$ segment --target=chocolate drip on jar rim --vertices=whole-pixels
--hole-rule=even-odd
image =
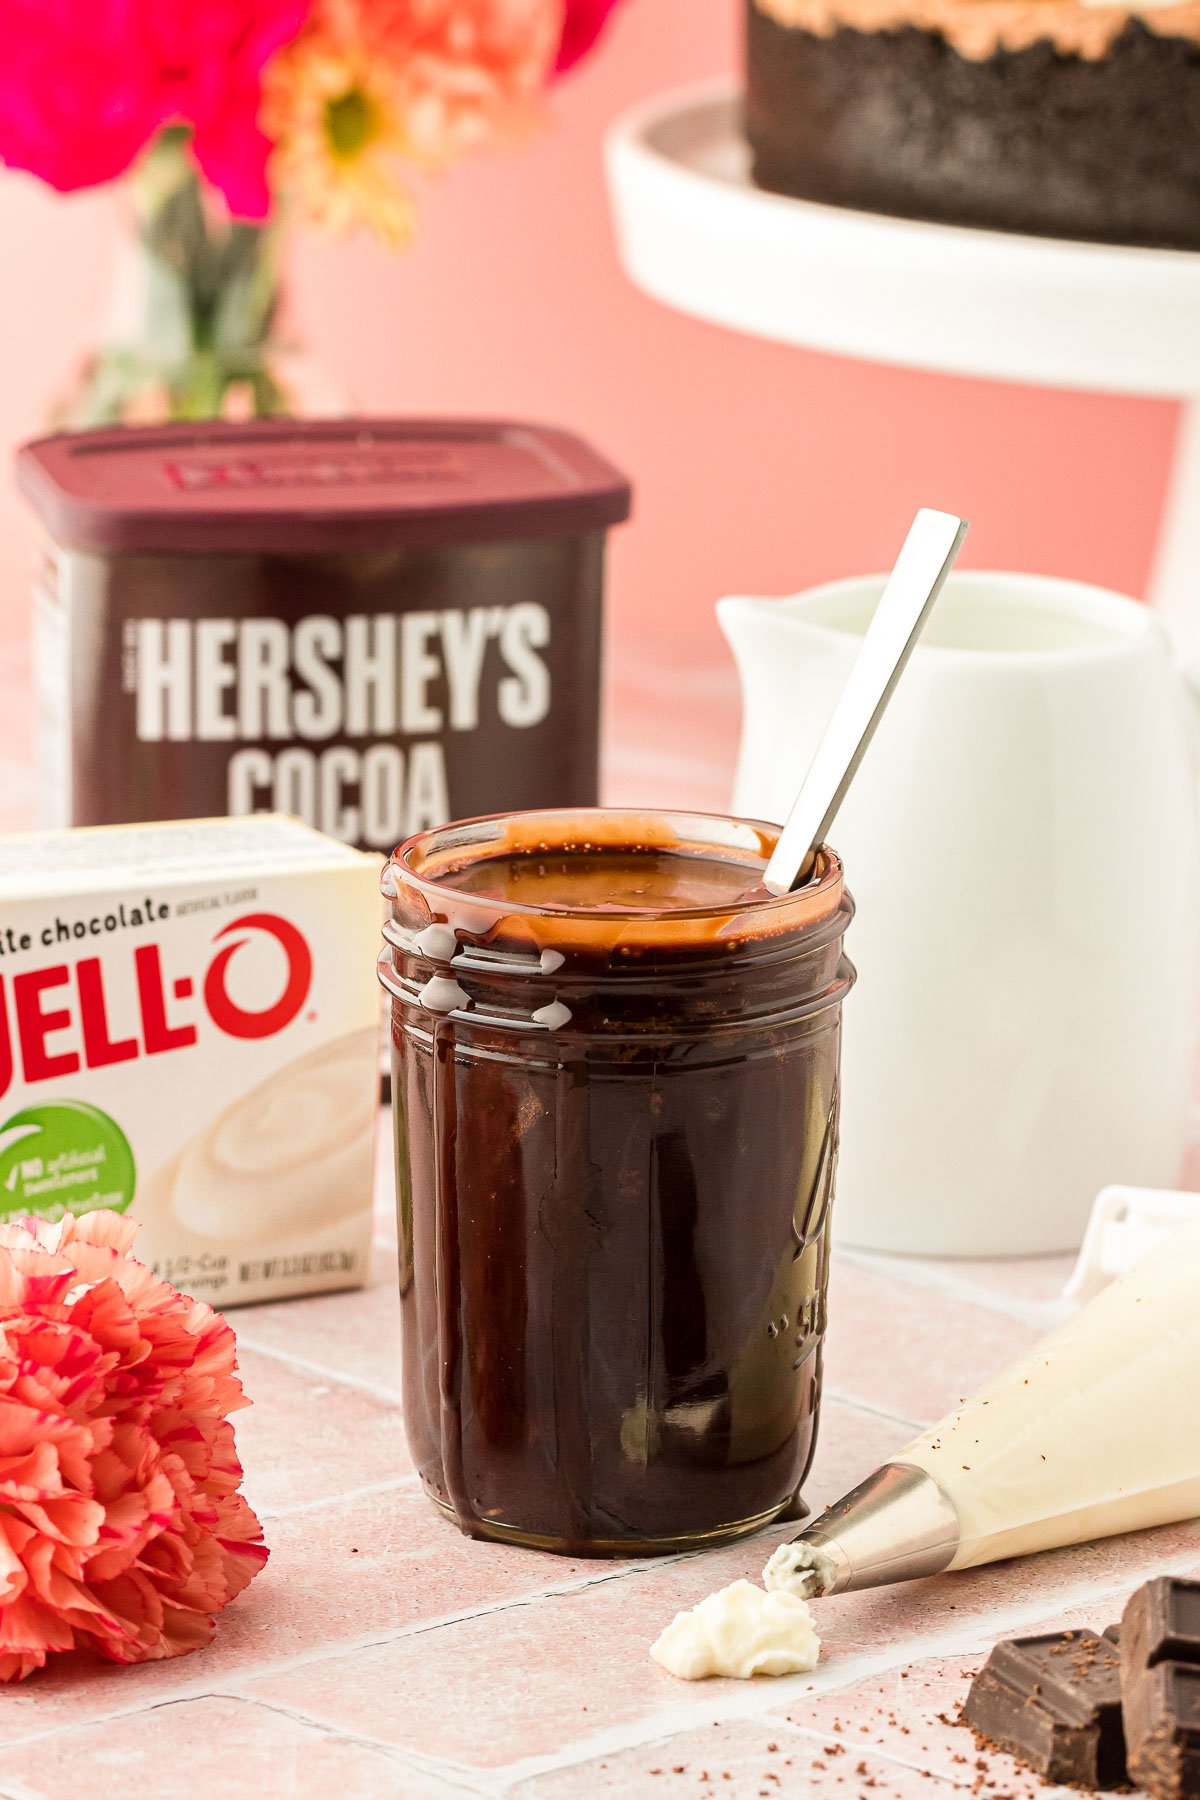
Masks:
[[[771,894],[760,881],[779,829],[766,823],[675,812],[576,808],[472,819],[410,840],[396,851],[384,880],[414,910],[409,922],[419,930],[422,922],[449,924],[461,941],[477,946],[521,947],[537,955],[546,950],[630,955],[638,948],[761,946],[832,917],[846,898],[840,860],[828,846],[821,851],[813,874],[803,887],[783,897]],[[679,863],[681,884],[694,873],[696,892],[690,897],[649,880],[644,901],[589,895],[584,903],[553,899],[554,859],[567,859],[581,866],[561,870],[564,889],[578,888],[583,863],[608,857],[635,873],[644,858],[647,877],[653,878],[652,857]],[[546,861],[545,897],[534,903],[526,883],[488,886],[487,872],[505,873],[505,864]]]

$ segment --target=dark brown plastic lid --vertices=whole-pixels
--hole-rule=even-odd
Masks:
[[[106,429],[44,438],[21,448],[17,479],[54,541],[66,548],[105,553],[329,552],[537,539],[590,533],[618,523],[630,514],[630,487],[622,475],[572,434],[508,420],[369,419],[274,421]]]

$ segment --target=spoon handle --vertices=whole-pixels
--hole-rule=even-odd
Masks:
[[[806,878],[878,725],[966,535],[967,523],[952,515],[924,508],[918,512],[866,632],[862,644],[764,874],[764,885],[776,895],[789,892]]]

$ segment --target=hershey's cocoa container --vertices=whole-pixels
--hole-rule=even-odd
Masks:
[[[283,810],[365,849],[388,851],[415,832],[457,817],[516,808],[589,804],[596,801],[602,597],[606,529],[629,515],[627,480],[573,435],[517,422],[364,419],[125,428],[43,438],[19,452],[19,483],[43,522],[44,548],[35,597],[42,824],[85,825]]]

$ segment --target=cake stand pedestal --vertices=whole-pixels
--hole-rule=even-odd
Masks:
[[[897,365],[1060,388],[1174,398],[1184,404],[1150,594],[1184,658],[1200,659],[1200,254],[1078,243],[901,220],[767,194],[751,185],[738,93],[727,83],[660,97],[619,119],[608,136],[607,162],[621,261],[634,283],[664,304],[699,318],[768,339]]]

